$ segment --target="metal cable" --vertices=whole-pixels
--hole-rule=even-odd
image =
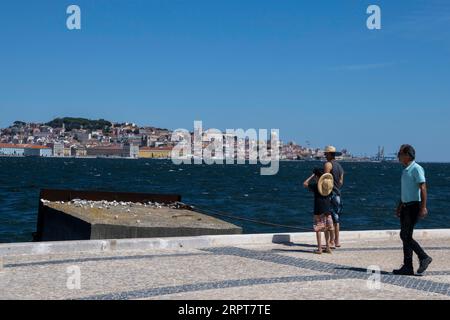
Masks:
[[[265,225],[280,227],[285,228],[301,230],[306,231],[312,231],[312,228],[308,228],[297,226],[286,225],[278,224],[270,222],[258,220],[242,217],[231,215],[225,213],[209,208],[196,206],[188,204],[183,203],[183,205],[186,205],[192,209],[194,209],[199,212],[205,214],[209,215],[213,215],[225,217],[238,220],[256,223],[258,224]]]

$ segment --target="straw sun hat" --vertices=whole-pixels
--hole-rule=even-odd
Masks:
[[[338,152],[334,146],[326,146],[324,150],[324,153],[331,153],[336,155],[337,156],[343,155],[342,154],[342,152]]]
[[[318,182],[318,190],[321,195],[326,197],[330,195],[333,189],[334,183],[333,177],[332,174],[328,173],[324,173],[320,178]]]
[[[324,152],[327,153],[334,153],[336,152],[336,148],[333,146],[326,146]]]

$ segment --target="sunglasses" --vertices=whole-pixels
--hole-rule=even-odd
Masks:
[[[410,154],[406,153],[399,152],[397,155],[398,159],[399,158],[402,156],[408,156],[412,157]]]

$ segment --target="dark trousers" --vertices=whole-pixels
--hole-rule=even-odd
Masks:
[[[409,268],[413,268],[413,252],[416,253],[420,260],[427,258],[428,256],[418,243],[413,239],[413,234],[414,228],[419,219],[420,207],[420,202],[415,202],[407,205],[403,205],[400,216],[401,228],[400,237],[403,242],[404,262],[404,266]]]

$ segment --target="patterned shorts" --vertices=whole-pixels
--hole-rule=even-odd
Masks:
[[[334,230],[333,220],[331,214],[322,214],[320,215],[315,215],[314,217],[314,221],[313,228],[315,232],[319,232],[330,231]]]

